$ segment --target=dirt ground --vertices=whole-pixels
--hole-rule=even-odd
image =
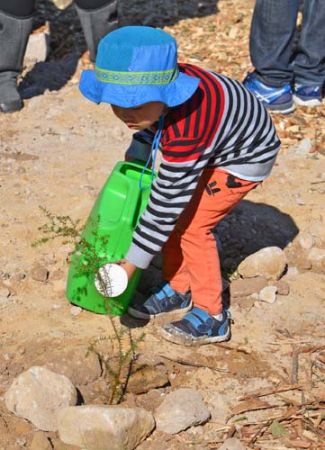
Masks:
[[[159,323],[138,324],[126,317],[121,322],[130,327],[135,338],[145,333],[144,340],[137,347],[138,359],[154,368],[164,366],[168,374],[167,386],[140,394],[129,392],[124,399],[130,405],[142,405],[152,410],[161,400],[161,393],[181,387],[192,387],[199,390],[214,411],[214,419],[209,423],[172,437],[155,431],[138,449],[217,449],[226,437],[235,435],[249,448],[321,448],[324,435],[321,408],[325,401],[324,382],[324,308],[325,292],[324,259],[307,259],[311,248],[325,251],[325,143],[324,126],[325,106],[316,111],[299,107],[290,117],[276,116],[274,120],[283,145],[272,175],[241,204],[220,226],[220,236],[223,246],[222,258],[225,271],[232,272],[244,257],[265,246],[277,245],[284,249],[288,259],[288,272],[283,278],[291,290],[287,295],[279,295],[273,304],[263,303],[251,297],[235,297],[231,299],[233,321],[231,342],[219,345],[208,345],[198,349],[185,348],[163,341],[158,334]],[[132,133],[116,119],[107,105],[97,106],[86,101],[78,91],[78,79],[86,58],[78,59],[84,50],[82,35],[73,8],[60,13],[46,2],[40,2],[38,26],[45,17],[52,25],[51,51],[47,62],[26,66],[22,90],[26,107],[19,113],[0,116],[0,209],[1,213],[0,256],[0,396],[4,394],[16,376],[33,365],[51,364],[70,354],[69,370],[79,363],[79,389],[86,403],[105,403],[106,381],[101,371],[91,379],[84,371],[91,371],[82,356],[93,340],[109,336],[112,330],[108,317],[72,309],[64,294],[70,247],[57,241],[35,248],[31,244],[41,236],[38,228],[46,221],[38,206],[43,206],[56,215],[66,215],[85,221],[100,190],[116,162],[122,159]],[[180,58],[240,79],[251,68],[248,47],[249,26],[254,1],[169,1],[156,8],[156,2],[120,2],[122,23],[141,23],[164,27],[178,39]],[[9,413],[0,397],[0,450],[30,448],[36,429],[32,424]],[[238,399],[266,388],[270,394],[264,398],[272,407],[245,405]],[[159,279],[159,260],[144,274],[139,289],[143,293]],[[230,420],[218,416],[220,396],[229,404]],[[72,448],[61,444],[56,433],[45,433],[55,450]],[[279,435],[270,432],[269,427],[279,416],[285,427]],[[45,267],[49,274],[45,281],[36,281],[35,266]],[[274,394],[275,389],[288,385],[289,391]],[[295,408],[292,414],[282,419],[288,408]],[[108,343],[102,352],[115,352]]]

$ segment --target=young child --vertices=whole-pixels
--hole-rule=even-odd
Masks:
[[[142,26],[127,26],[112,32],[100,40],[95,69],[84,71],[80,83],[80,90],[85,97],[96,103],[110,103],[115,115],[130,128],[137,130],[126,155],[127,159],[146,159],[159,148],[163,156],[158,173],[153,183],[148,205],[141,217],[133,236],[133,241],[123,264],[130,279],[136,268],[147,269],[154,255],[163,250],[163,282],[143,304],[132,304],[128,312],[136,318],[149,318],[177,311],[184,312],[184,317],[163,327],[162,334],[168,340],[186,345],[224,341],[230,337],[229,313],[222,305],[222,281],[217,246],[212,230],[246,194],[268,176],[274,163],[280,143],[270,118],[262,104],[238,82],[192,65],[177,63],[177,49],[175,39],[161,30]]]

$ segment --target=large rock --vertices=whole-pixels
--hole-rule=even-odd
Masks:
[[[59,409],[72,405],[77,404],[77,393],[75,388],[68,378],[62,375],[57,374],[43,367],[35,366],[22,373],[15,379],[5,395],[5,404],[8,409],[17,415],[31,421],[38,429],[46,431],[57,431],[57,413]]]
[[[58,412],[58,429],[60,438],[64,443],[79,446],[88,450],[132,450],[151,433],[155,425],[155,422],[152,414],[144,409],[138,408],[131,409],[120,406],[89,405],[85,406],[67,407]]]
[[[75,386],[82,386],[93,382],[101,376],[102,370],[98,356],[93,352],[89,351],[85,348],[78,348],[70,351],[53,353],[49,356],[47,356],[47,361],[44,365],[51,370],[62,375],[68,377]]]
[[[266,247],[249,256],[239,264],[238,271],[240,275],[244,278],[248,278],[260,276],[264,276],[268,279],[279,279],[283,273],[285,269],[287,264],[287,260],[285,254],[281,248],[277,247]]]
[[[161,404],[155,412],[156,425],[158,430],[171,434],[175,434],[192,426],[207,422],[211,416],[210,412],[204,402],[200,393],[196,390],[183,388],[168,394]]]

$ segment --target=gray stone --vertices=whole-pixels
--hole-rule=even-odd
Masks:
[[[218,450],[246,450],[246,447],[236,438],[230,438],[226,440]]]
[[[309,154],[313,146],[311,139],[307,138],[304,138],[295,145],[292,149],[292,150],[296,156],[297,155],[303,156]]]
[[[49,35],[43,32],[41,33],[35,33],[30,35],[27,46],[25,56],[25,61],[29,61],[34,63],[39,62],[45,61],[48,55],[49,51]]]
[[[274,246],[275,247],[266,247],[253,254],[249,256],[243,261],[242,261],[238,267],[238,271],[240,275],[244,278],[250,278],[259,276],[263,276],[269,279],[274,279],[276,280],[280,278],[286,268],[287,262],[286,256],[282,249]]]
[[[89,351],[85,348],[78,348],[67,351],[55,352],[48,356],[45,365],[48,369],[65,376],[76,386],[86,385],[95,381],[102,375],[102,368],[98,356],[93,352]]]
[[[261,290],[259,294],[259,299],[264,302],[270,303],[274,303],[276,300],[277,287],[275,286],[267,286]]]
[[[267,281],[265,277],[252,277],[254,278],[238,279],[232,281],[230,285],[230,289],[231,297],[239,297],[248,296],[254,293],[258,293],[267,285]]]
[[[155,426],[155,422],[152,414],[144,409],[138,408],[131,409],[120,406],[87,405],[83,406],[68,407],[59,411],[58,416],[58,429],[60,439],[65,443],[79,446],[88,450],[132,450],[149,435]]]
[[[196,390],[183,388],[168,394],[155,412],[155,415],[157,430],[171,434],[175,434],[192,426],[195,426],[207,422],[211,416],[210,412],[204,402],[200,393]]]
[[[225,394],[220,394],[222,393],[212,391],[210,389],[204,393],[204,399],[211,413],[211,420],[220,424],[226,424],[228,418],[231,414],[232,400],[230,396]]]
[[[23,417],[31,421],[39,429],[45,431],[57,431],[57,411],[62,408],[71,405],[77,404],[77,393],[75,388],[67,377],[55,373],[43,367],[35,366],[22,373],[15,379],[5,395],[5,403],[7,408],[18,416]]]

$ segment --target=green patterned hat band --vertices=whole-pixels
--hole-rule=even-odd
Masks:
[[[167,85],[173,81],[178,77],[179,73],[178,67],[172,69],[161,71],[132,72],[128,71],[114,71],[100,68],[96,66],[95,69],[96,79],[101,82],[106,83],[112,84],[129,85]]]

